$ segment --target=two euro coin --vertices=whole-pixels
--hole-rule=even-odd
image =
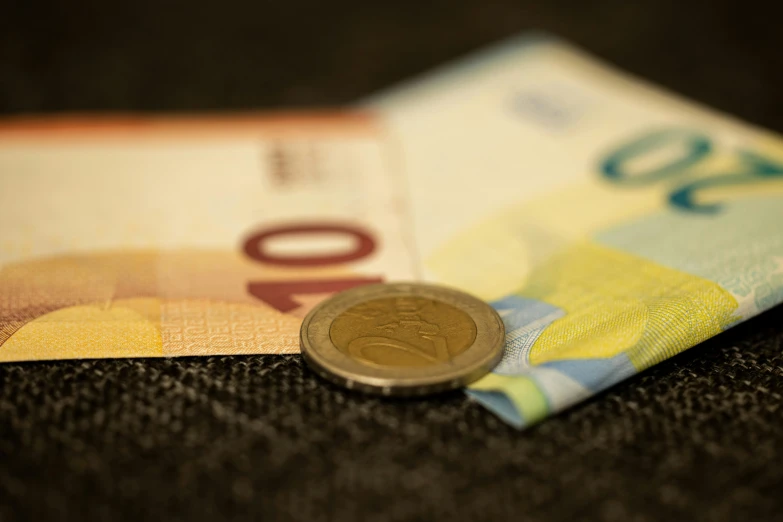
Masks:
[[[421,395],[462,387],[486,374],[499,362],[502,357],[505,333],[503,323],[495,310],[479,299],[452,289],[424,284],[397,283],[363,286],[340,293],[323,302],[309,313],[303,322],[300,335],[302,353],[308,364],[321,376],[333,382],[351,389],[385,395],[406,396]]]

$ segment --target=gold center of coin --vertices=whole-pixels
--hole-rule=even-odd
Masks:
[[[383,298],[367,301],[349,308],[334,319],[330,328],[330,336],[333,343],[341,352],[368,365],[379,367],[422,367],[446,363],[472,345],[476,338],[477,332],[476,324],[468,314],[457,308],[439,301],[413,296]]]

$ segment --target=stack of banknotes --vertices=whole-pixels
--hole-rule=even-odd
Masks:
[[[0,361],[298,352],[300,319],[319,301],[338,291],[378,281],[424,280],[462,289],[494,305],[504,320],[507,332],[505,355],[493,373],[472,384],[467,393],[516,427],[528,426],[783,301],[783,141],[778,137],[662,91],[607,66],[552,36],[517,37],[342,111],[193,117],[17,118],[0,122]]]

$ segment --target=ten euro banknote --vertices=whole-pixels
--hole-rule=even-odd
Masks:
[[[378,125],[365,116],[319,114],[252,117],[18,120],[0,126],[0,361],[48,359],[299,352],[298,334],[302,315],[326,295],[362,284],[389,279],[414,279],[416,272],[402,185],[389,166],[393,155]]]
[[[379,112],[402,149],[403,165],[411,202],[415,249],[422,258],[424,278],[462,288],[492,303],[504,318],[507,332],[505,357],[493,373],[471,386],[470,394],[518,428],[534,423],[783,301],[783,143],[779,137],[658,90],[600,63],[564,43],[545,36],[519,37],[368,101],[363,105]]]

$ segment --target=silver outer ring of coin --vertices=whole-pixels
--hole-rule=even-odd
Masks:
[[[388,396],[419,396],[463,387],[491,371],[501,359],[505,340],[505,330],[502,320],[495,310],[484,302],[470,295],[450,288],[417,283],[393,283],[361,286],[339,293],[316,306],[304,319],[300,331],[301,352],[310,367],[323,378],[349,389]],[[344,311],[360,303],[375,299],[409,295],[436,300],[455,307],[468,314],[476,324],[477,334],[474,343],[463,352],[452,358],[450,362],[432,366],[412,368],[374,368],[360,363],[340,351],[331,341],[330,332],[332,322]]]

